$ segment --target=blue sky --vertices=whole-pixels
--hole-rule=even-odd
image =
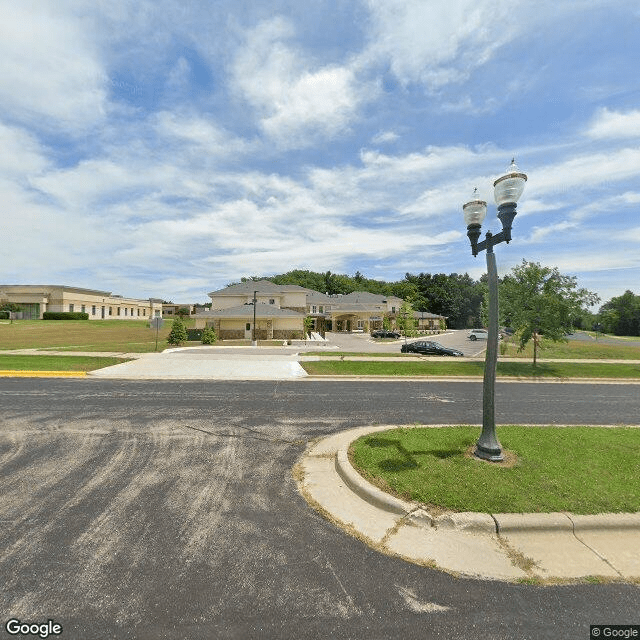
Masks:
[[[375,0],[294,1],[126,0],[0,0],[0,177],[2,208],[0,282],[81,286],[136,297],[159,297],[180,302],[207,300],[206,293],[249,275],[270,275],[297,269],[353,274],[356,270],[373,279],[400,280],[407,273],[468,273],[477,278],[485,271],[484,255],[472,258],[460,209],[476,186],[490,206],[483,230],[498,231],[491,185],[514,157],[529,177],[514,224],[512,243],[495,249],[501,275],[524,259],[557,267],[606,300],[629,289],[640,294],[640,76],[640,6],[627,1]]]

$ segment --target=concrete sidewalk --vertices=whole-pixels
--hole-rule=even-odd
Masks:
[[[353,429],[326,438],[312,445],[305,453],[296,468],[296,477],[301,492],[309,503],[331,521],[377,550],[416,563],[471,577],[496,580],[556,582],[590,579],[640,581],[640,513],[629,514],[577,515],[566,513],[517,514],[456,513],[433,516],[417,504],[403,501],[384,492],[364,480],[350,465],[347,454],[350,443],[363,435],[392,428],[388,425]]]
[[[139,354],[135,360],[89,372],[90,377],[108,379],[171,379],[194,380],[202,379],[211,380],[288,380],[308,376],[298,362],[295,353],[274,354],[255,352],[244,354],[231,354],[227,355],[199,349],[180,349],[156,353]]]

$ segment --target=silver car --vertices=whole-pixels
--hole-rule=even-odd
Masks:
[[[473,341],[480,339],[486,340],[488,337],[488,331],[484,329],[472,329],[469,334],[468,338]]]

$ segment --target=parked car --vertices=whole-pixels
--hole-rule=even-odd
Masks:
[[[417,353],[429,355],[461,356],[465,355],[461,351],[454,349],[445,347],[437,342],[427,341],[417,341],[402,345],[401,352],[406,353]]]
[[[469,334],[468,337],[470,340],[475,341],[479,339],[484,339],[485,341],[488,337],[488,331],[484,329],[472,329]]]
[[[376,330],[371,333],[371,337],[376,338],[400,338],[401,334],[397,332],[388,330]]]

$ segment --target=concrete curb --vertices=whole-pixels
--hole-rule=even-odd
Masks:
[[[81,371],[76,372],[68,371],[44,371],[22,370],[0,370],[0,377],[55,377],[78,378],[83,378],[87,376],[87,372]]]
[[[640,531],[640,513],[619,513],[584,515],[578,515],[567,512],[545,513],[502,513],[456,512],[439,516],[431,516],[419,503],[404,501],[383,491],[369,482],[354,469],[348,458],[348,450],[353,441],[369,433],[360,429],[356,436],[338,449],[335,459],[335,467],[337,472],[351,490],[368,503],[390,513],[406,516],[416,523],[423,523],[435,528],[443,528],[462,531],[473,531],[497,534],[497,535],[515,532],[556,531],[566,531],[570,532],[620,529]],[[377,432],[380,428],[372,428],[371,432]]]

